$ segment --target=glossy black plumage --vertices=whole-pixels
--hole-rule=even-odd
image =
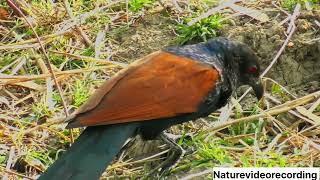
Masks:
[[[125,69],[109,80],[99,88],[93,97],[73,114],[68,127],[92,126],[84,131],[77,141],[64,156],[63,156],[51,167],[47,171],[40,179],[56,179],[55,174],[59,175],[59,179],[97,179],[107,165],[115,155],[116,151],[113,146],[109,149],[104,143],[124,143],[124,140],[137,133],[141,134],[144,139],[154,139],[165,129],[173,125],[207,116],[214,111],[226,104],[229,98],[238,86],[245,84],[251,85],[260,100],[263,92],[259,77],[260,67],[255,54],[246,45],[223,38],[216,38],[207,42],[193,45],[169,47],[163,50],[152,54],[142,59]],[[86,159],[80,156],[86,156],[86,154],[95,154],[92,158]],[[102,136],[95,136],[95,128]],[[65,176],[57,172],[69,172]],[[121,148],[117,144],[118,152]],[[135,93],[135,88],[140,91]],[[85,163],[90,163],[89,168]],[[70,162],[78,162],[74,164]]]

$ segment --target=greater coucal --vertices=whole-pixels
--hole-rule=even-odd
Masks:
[[[68,151],[43,173],[40,179],[45,180],[57,179],[62,180],[88,180],[99,179],[106,167],[118,153],[127,139],[139,133],[143,138],[148,140],[156,138],[163,130],[173,125],[196,119],[201,117],[205,117],[225,105],[236,88],[242,85],[250,85],[259,100],[263,94],[263,88],[259,77],[260,69],[257,57],[249,47],[241,43],[232,41],[225,38],[216,38],[204,43],[190,45],[169,47],[151,54],[135,62],[108,80],[90,97],[88,101],[73,113],[66,128],[74,128],[88,126]]]

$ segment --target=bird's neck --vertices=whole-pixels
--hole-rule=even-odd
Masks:
[[[223,72],[222,74],[225,80],[235,89],[239,86],[241,85],[241,84],[239,80],[240,75],[239,66],[240,66],[239,61],[236,56],[237,56],[235,52],[237,48],[237,44],[224,38],[218,38],[207,42],[206,45],[208,47],[209,51],[212,55],[213,56],[217,56],[220,58],[217,58],[220,63],[222,66]]]
[[[221,76],[221,81],[228,81],[232,87],[238,87],[239,65],[233,56],[232,50],[233,46],[232,42],[223,38],[216,38],[218,39],[211,40],[205,43],[201,43],[192,45],[178,46],[173,46],[165,48],[164,51],[172,53],[181,56],[212,65],[216,69],[218,70]]]

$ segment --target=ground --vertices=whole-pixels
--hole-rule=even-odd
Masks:
[[[171,1],[164,1],[163,5],[153,1],[129,1],[127,13],[124,2],[116,4],[104,11],[96,12],[86,19],[78,22],[78,28],[67,29],[68,23],[73,22],[67,14],[62,1],[51,4],[37,1],[21,4],[40,37],[50,36],[42,40],[49,54],[49,58],[56,72],[62,73],[58,77],[67,106],[71,111],[79,107],[100,84],[118,71],[120,67],[108,65],[108,60],[125,63],[129,63],[163,47],[183,42],[192,43],[215,36],[223,36],[246,43],[258,54],[263,69],[267,68],[281,48],[286,38],[290,38],[279,58],[265,76],[267,94],[264,102],[259,105],[252,95],[248,95],[238,104],[236,100],[231,101],[235,108],[231,111],[229,120],[221,123],[220,112],[215,112],[207,118],[173,127],[166,132],[177,135],[176,142],[186,150],[186,154],[172,170],[163,176],[172,179],[195,176],[194,179],[205,177],[211,178],[206,169],[228,166],[245,167],[251,166],[262,167],[320,166],[319,130],[317,126],[320,108],[317,99],[319,99],[320,80],[320,20],[319,1],[278,1],[274,2],[266,1],[240,3],[236,5],[257,10],[268,19],[261,19],[226,8],[219,14],[221,18],[207,20],[218,28],[213,32],[206,30],[208,22],[202,22],[190,32],[183,20],[194,19],[219,4],[193,0],[188,6],[184,1],[179,1],[177,6]],[[42,173],[63,151],[67,150],[72,138],[70,132],[64,129],[64,124],[45,125],[51,118],[64,116],[62,101],[51,79],[46,76],[31,76],[42,74],[49,74],[46,61],[28,24],[6,3],[0,3],[0,112],[0,133],[2,137],[0,147],[0,170],[4,177],[11,179],[26,176],[32,179]],[[139,178],[144,176],[168,156],[167,147],[162,141],[142,142],[138,136],[135,142],[130,148],[124,150],[107,169],[102,178]],[[75,17],[84,16],[96,8],[106,6],[107,2],[79,2],[71,3],[70,8]],[[282,23],[294,10],[297,2],[302,3],[299,16]],[[297,25],[292,38],[287,31],[291,20]],[[234,98],[238,99],[246,91],[248,87],[241,87]],[[201,34],[192,39],[193,34],[187,34],[200,30]],[[227,125],[231,120],[240,120],[237,124]],[[76,138],[82,130],[77,129],[73,133]],[[83,32],[91,42],[84,41]],[[226,126],[221,129],[214,129],[221,124]],[[290,113],[283,107],[294,109]],[[280,112],[274,112],[275,105],[277,110],[285,109]]]

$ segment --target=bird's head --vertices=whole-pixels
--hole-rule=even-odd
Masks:
[[[218,38],[211,40],[218,42],[222,51],[224,51],[225,56],[224,59],[225,62],[223,62],[225,68],[230,71],[227,73],[233,72],[235,75],[230,77],[237,77],[231,80],[237,81],[235,86],[247,85],[251,86],[253,89],[257,98],[261,99],[263,95],[263,88],[260,77],[260,66],[258,62],[258,58],[256,54],[246,45],[242,43],[229,40],[225,38]],[[211,44],[209,41],[209,44],[214,45],[212,44],[218,45],[215,43]]]
[[[247,46],[243,44],[238,44],[239,51],[235,59],[239,61],[239,67],[238,65],[240,75],[239,79],[241,84],[245,84],[250,85],[253,89],[257,98],[261,99],[263,95],[263,87],[261,81],[260,75],[261,71],[260,66],[258,62],[258,58],[252,50]]]

